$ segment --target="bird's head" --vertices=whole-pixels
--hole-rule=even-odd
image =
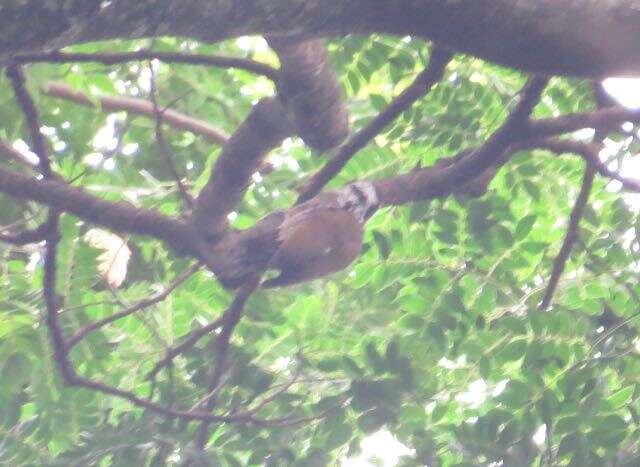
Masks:
[[[376,211],[379,206],[379,199],[374,185],[369,182],[359,181],[350,184],[339,190],[338,197],[338,202],[340,207],[348,211],[360,222],[364,224]]]

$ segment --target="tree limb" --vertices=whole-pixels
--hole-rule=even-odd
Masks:
[[[169,110],[168,107],[161,110],[158,106],[157,99],[157,93],[155,75],[152,63],[149,64],[150,76],[150,99],[152,104],[155,117],[155,126],[154,130],[156,143],[175,181],[182,200],[184,204],[187,208],[192,208],[195,201],[185,186],[179,173],[175,163],[173,154],[169,145],[165,139],[162,128],[164,113]]]
[[[125,309],[104,318],[98,321],[86,325],[66,340],[66,349],[68,351],[76,345],[90,333],[111,323],[118,320],[163,301],[167,297],[179,286],[200,269],[200,265],[196,264],[178,276],[170,285],[160,292],[142,300]]]
[[[227,216],[242,198],[250,182],[252,174],[256,172],[267,153],[281,143],[283,139],[292,133],[287,122],[285,110],[278,98],[265,98],[256,104],[247,118],[224,146],[222,152],[214,166],[209,180],[198,196],[192,219],[193,224],[202,237],[211,241],[217,241],[227,228]]]
[[[0,60],[23,52],[59,49],[72,44],[117,38],[134,38],[165,36],[185,37],[206,42],[216,42],[233,37],[261,34],[297,35],[303,38],[379,33],[425,38],[458,51],[528,72],[580,76],[595,78],[616,75],[640,74],[640,25],[640,0],[576,0],[561,2],[553,0],[488,0],[468,2],[437,0],[398,0],[391,2],[378,2],[371,9],[371,0],[344,0],[338,3],[317,1],[282,0],[278,1],[250,0],[239,2],[228,0],[139,0],[135,2],[114,0],[107,4],[96,0],[67,0],[58,8],[51,8],[49,2],[4,2],[0,16]],[[25,22],[35,17],[44,19],[35,23]]]
[[[443,75],[445,68],[452,56],[450,52],[437,48],[431,54],[429,66],[416,77],[412,83],[366,126],[350,137],[338,150],[335,156],[319,171],[309,179],[298,198],[297,203],[303,202],[312,198],[318,194],[331,179],[333,179],[355,154],[369,143],[376,135],[396,118],[432,89],[434,85],[440,81]]]
[[[640,122],[640,109],[630,109],[620,106],[604,108],[588,112],[568,114],[557,117],[536,120],[531,122],[530,127],[531,137],[540,138],[544,138],[575,131],[585,128],[591,128],[598,129],[602,127],[609,128],[613,125],[618,124],[620,125],[626,121],[630,121],[636,123]]]
[[[257,275],[240,288],[236,295],[232,304],[224,314],[222,318],[222,327],[220,333],[214,338],[214,346],[216,361],[212,374],[208,389],[208,394],[217,389],[226,370],[226,363],[230,342],[231,336],[243,313],[245,304],[249,297],[260,285],[261,277]],[[209,436],[209,423],[203,422],[199,428],[196,445],[199,449],[203,449]],[[215,406],[217,402],[216,397],[210,397],[206,400],[205,407],[205,411],[210,412]]]
[[[276,82],[279,77],[279,71],[269,65],[250,59],[245,58],[195,54],[187,54],[179,52],[159,52],[148,50],[138,50],[140,51],[117,53],[74,53],[57,51],[45,53],[24,54],[13,57],[14,63],[57,63],[61,64],[95,62],[107,65],[112,65],[125,62],[149,60],[157,60],[168,63],[209,66],[209,67],[236,68],[241,69],[265,76]]]
[[[38,113],[33,100],[26,89],[24,73],[19,65],[7,67],[6,74],[12,85],[15,97],[24,114],[30,133],[33,150],[38,158],[39,162],[37,169],[48,179],[52,176],[51,164],[49,159],[46,141],[40,131],[40,123]]]
[[[23,231],[16,234],[11,234],[0,232],[0,241],[16,245],[24,245],[32,243],[37,243],[45,240],[47,236],[50,226],[46,222],[37,227],[38,228]]]
[[[565,267],[572,249],[579,237],[579,224],[584,212],[593,184],[595,173],[595,169],[588,159],[585,163],[585,172],[580,192],[577,198],[571,213],[568,226],[563,243],[559,252],[554,261],[550,278],[543,298],[539,306],[540,310],[545,311],[549,306]]]
[[[122,111],[155,119],[153,104],[147,100],[127,97],[113,96],[101,96],[94,99],[79,91],[74,90],[64,83],[53,82],[48,84],[43,91],[46,95],[66,100],[88,107],[94,107],[97,101],[103,112],[115,112]],[[211,142],[218,144],[225,144],[229,137],[225,132],[205,122],[170,109],[163,113],[163,121],[174,128],[191,132],[204,137]]]
[[[67,212],[87,221],[118,231],[146,235],[162,240],[180,252],[189,252],[194,253],[198,246],[198,238],[193,229],[188,223],[165,216],[155,211],[138,208],[127,202],[110,202],[94,196],[79,188],[68,186],[57,182],[42,180],[0,168],[0,191],[16,198],[35,201],[63,212]]]
[[[333,74],[323,39],[304,41],[294,38],[271,36],[267,38],[271,47],[278,53],[281,64],[281,76],[278,82],[278,95],[286,105],[290,113],[290,119],[296,131],[308,146],[321,151],[325,151],[340,144],[348,134],[348,114],[340,86]]]
[[[495,163],[501,159],[511,144],[529,136],[529,115],[539,100],[548,80],[540,76],[529,80],[522,92],[520,100],[518,104],[501,127],[481,146],[455,164],[448,166],[419,169],[407,174],[403,174],[379,180],[373,182],[383,205],[391,205],[402,204],[422,199],[446,196],[481,174]]]
[[[594,143],[587,143],[578,141],[554,138],[547,138],[540,140],[533,140],[525,142],[523,145],[529,148],[545,149],[557,154],[573,153],[579,155],[587,162],[593,166],[596,171],[603,176],[620,182],[624,189],[634,192],[640,192],[640,180],[626,178],[618,173],[608,168],[600,159],[601,145]]]
[[[29,168],[34,170],[34,165],[33,161],[28,158],[25,154],[18,150],[13,147],[8,143],[6,141],[0,140],[0,153],[4,154],[8,158],[16,162],[21,165]]]

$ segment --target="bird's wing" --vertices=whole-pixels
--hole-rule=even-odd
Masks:
[[[216,259],[214,272],[219,281],[227,288],[236,288],[242,285],[254,274],[265,269],[274,255],[279,249],[281,242],[279,235],[280,227],[286,216],[285,211],[276,211],[266,216],[249,229],[238,232],[230,236],[228,241],[223,241],[216,245],[214,255]]]
[[[351,263],[360,253],[363,231],[362,225],[349,213],[341,209],[332,207],[317,207],[309,212],[296,214],[286,218],[280,227],[280,235],[281,244],[272,261],[272,266],[281,270],[281,274],[276,278],[266,281],[263,286],[272,287],[292,284],[323,276],[343,269]]]

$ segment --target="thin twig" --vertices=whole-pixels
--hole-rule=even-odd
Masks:
[[[6,74],[12,85],[15,96],[25,116],[30,133],[33,150],[39,160],[38,169],[44,176],[48,178],[52,176],[51,164],[49,160],[47,146],[45,139],[40,130],[40,119],[35,104],[26,87],[24,74],[20,66],[15,65],[7,68]]]
[[[185,339],[179,344],[168,349],[165,353],[165,357],[156,363],[156,365],[146,374],[146,379],[150,380],[154,379],[159,371],[166,367],[169,367],[174,359],[181,354],[195,345],[199,339],[221,327],[224,319],[220,318],[208,324],[190,332]]]
[[[216,398],[222,389],[230,379],[232,375],[233,371],[230,371],[228,375],[220,381],[220,383],[194,404],[192,406],[190,409],[192,411],[196,411],[211,399]]]
[[[326,418],[329,414],[344,407],[349,397],[345,397],[340,403],[323,411],[318,414],[304,417],[295,418],[290,416],[277,419],[270,419],[262,420],[251,418],[249,419],[256,425],[264,427],[283,427],[301,424]]]
[[[634,192],[640,192],[640,180],[630,179],[610,169],[601,161],[599,155],[602,145],[594,143],[588,143],[572,140],[553,138],[547,138],[545,139],[537,139],[525,142],[523,146],[529,148],[536,148],[545,149],[558,154],[573,153],[580,156],[593,166],[598,173],[603,176],[620,182],[626,190]]]
[[[222,318],[222,327],[220,332],[214,340],[214,346],[216,358],[216,363],[214,367],[208,389],[208,392],[212,392],[219,386],[226,369],[226,364],[231,336],[243,313],[245,304],[251,294],[259,287],[261,280],[260,274],[256,276],[243,285],[237,293],[231,305],[224,314]],[[200,449],[204,448],[209,436],[209,422],[203,422],[199,428],[197,437],[196,446]],[[217,402],[216,397],[210,397],[206,403],[206,412],[212,411]]]
[[[168,106],[161,110],[158,106],[157,97],[157,92],[155,74],[152,63],[149,64],[150,76],[150,99],[152,103],[155,116],[155,136],[156,142],[175,181],[182,199],[184,203],[188,208],[192,208],[194,204],[194,200],[182,181],[182,178],[177,169],[172,151],[164,137],[162,128],[163,120],[163,114],[168,110]]]
[[[175,290],[180,285],[200,269],[201,265],[197,264],[180,274],[166,289],[152,296],[140,301],[133,305],[98,321],[89,324],[85,326],[68,339],[66,345],[68,351],[76,345],[90,333],[111,323],[158,303],[163,300]]]
[[[309,179],[298,199],[297,203],[303,202],[317,195],[331,179],[335,177],[356,153],[364,147],[381,131],[395,119],[431,90],[435,84],[441,80],[445,69],[452,57],[452,53],[443,49],[435,48],[432,53],[428,67],[416,76],[413,82],[366,126],[351,136],[346,142],[341,145],[336,154],[324,167]]]
[[[300,356],[298,356],[298,364],[294,373],[289,381],[276,391],[274,393],[258,402],[258,404],[254,408],[250,408],[244,413],[252,414],[256,414],[266,406],[275,400],[281,395],[288,391],[293,385],[297,383],[302,372],[302,364]]]
[[[585,173],[583,179],[581,189],[570,215],[569,223],[562,246],[554,261],[550,278],[543,298],[539,306],[540,310],[545,310],[549,307],[561,276],[564,270],[572,249],[579,237],[579,224],[584,212],[592,187],[595,175],[595,169],[589,161],[586,161]]]
[[[0,140],[0,153],[4,154],[7,157],[28,168],[33,169],[34,165],[33,161],[20,151],[11,146],[7,141]]]

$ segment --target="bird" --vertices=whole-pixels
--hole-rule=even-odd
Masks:
[[[365,223],[379,208],[379,198],[374,185],[369,182],[357,181],[338,189],[323,191],[315,197],[288,210],[274,211],[258,221],[253,227],[230,234],[216,245],[212,257],[216,258],[210,267],[223,287],[233,289],[240,287],[255,275],[271,269],[279,271],[279,275],[261,282],[263,288],[283,287],[305,282],[343,270],[361,254]]]

